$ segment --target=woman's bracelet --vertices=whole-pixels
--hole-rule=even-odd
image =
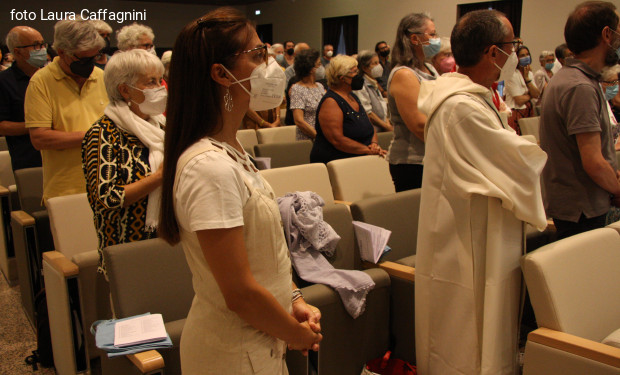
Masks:
[[[527,81],[524,83],[529,84],[533,81],[531,80]]]
[[[302,298],[303,300],[303,296],[301,291],[299,288],[292,290],[292,302],[294,302],[298,299]]]
[[[261,119],[261,122],[259,126],[262,127],[263,127],[263,126],[265,122],[265,120],[263,119]]]

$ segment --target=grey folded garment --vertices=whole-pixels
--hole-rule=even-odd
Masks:
[[[340,238],[330,225],[323,220],[322,206],[326,203],[315,192],[300,192],[288,193],[283,197],[277,199],[284,226],[285,234],[291,257],[292,264],[300,277],[305,281],[327,285],[335,289],[339,294],[347,311],[355,319],[365,311],[367,293],[374,288],[375,284],[369,275],[361,271],[335,269],[323,256],[322,252],[331,257]]]

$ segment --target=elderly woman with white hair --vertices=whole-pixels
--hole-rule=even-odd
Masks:
[[[387,102],[382,96],[377,79],[381,77],[383,73],[383,68],[379,61],[377,53],[367,50],[363,50],[357,54],[358,67],[363,77],[364,81],[362,89],[353,91],[359,99],[376,131],[376,132],[391,131],[394,129],[388,119]]]
[[[111,245],[154,237],[158,222],[161,191],[164,131],[165,119],[162,114],[166,107],[167,91],[161,84],[164,67],[157,57],[143,50],[136,49],[117,53],[112,56],[105,69],[105,83],[110,102],[104,111],[104,115],[90,128],[82,142],[83,171],[86,177],[88,198],[94,214],[94,218],[99,240],[99,250]],[[100,251],[100,271],[105,272],[105,266]]]
[[[541,99],[544,89],[547,85],[553,76],[553,69],[555,65],[555,55],[553,51],[542,51],[539,57],[539,61],[541,68],[534,75],[534,82],[540,92],[539,100]]]
[[[450,38],[446,37],[440,37],[440,48],[438,53],[430,58],[429,61],[440,75],[451,72],[455,71],[456,63],[452,53]]]
[[[142,24],[134,23],[133,24],[125,26],[117,32],[117,41],[119,50],[124,51],[132,49],[142,49],[156,55],[155,48],[153,42],[155,38],[153,31],[150,27]]]
[[[362,155],[385,155],[386,151],[378,145],[375,131],[359,99],[352,91],[361,89],[363,85],[363,78],[359,73],[357,60],[352,57],[344,55],[338,55],[332,59],[326,69],[326,73],[329,89],[318,104],[316,123],[316,138],[310,156],[311,163],[319,162],[327,164],[329,161]]]

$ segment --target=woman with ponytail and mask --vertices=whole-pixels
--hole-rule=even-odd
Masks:
[[[386,152],[378,144],[375,130],[363,106],[358,98],[352,91],[363,89],[364,79],[358,68],[356,59],[346,55],[338,55],[332,59],[326,69],[326,73],[329,89],[320,102],[317,109],[316,124],[316,131],[317,135],[310,156],[310,162],[315,163],[328,163],[329,161],[362,155],[377,155],[384,156]]]
[[[519,62],[514,74],[505,83],[505,87],[506,105],[512,110],[512,114],[508,120],[509,125],[521,136],[521,132],[518,123],[518,119],[534,116],[533,101],[537,99],[540,95],[540,91],[536,85],[531,67],[531,55],[527,46],[520,46],[516,51]]]
[[[161,192],[164,132],[165,118],[162,114],[166,107],[167,93],[161,83],[164,70],[161,60],[140,48],[118,53],[111,57],[106,66],[104,78],[110,104],[104,109],[104,115],[87,131],[82,143],[82,158],[88,197],[94,216],[99,242],[100,258],[99,271],[106,274],[101,251],[105,247],[116,244],[146,239],[154,237],[159,217],[159,204]]]
[[[418,108],[418,98],[421,80],[435,80],[439,75],[433,66],[425,61],[436,55],[440,49],[440,39],[436,33],[435,24],[428,14],[420,13],[413,13],[406,16],[401,20],[397,30],[396,40],[392,52],[392,60],[393,68],[388,79],[388,107],[390,114],[390,121],[394,127],[394,136],[387,155],[391,175],[397,192],[421,187],[423,171],[423,160],[425,152],[424,135],[424,129],[427,118]]]
[[[236,132],[248,108],[259,111],[277,107],[282,100],[285,82],[284,72],[274,59],[268,57],[266,46],[260,41],[251,22],[234,8],[219,8],[186,25],[177,38],[173,50],[174,59],[171,64],[164,157],[161,216],[158,235],[170,243],[181,243],[193,276],[194,299],[183,329],[180,346],[182,373],[188,375],[253,374],[257,373],[284,375],[288,374],[284,358],[286,347],[302,351],[317,350],[321,338],[318,312],[305,303],[301,294],[292,281],[289,255],[281,224],[281,218],[273,191],[256,169],[236,137]]]

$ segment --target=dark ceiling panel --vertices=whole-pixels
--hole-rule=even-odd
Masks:
[[[162,3],[181,4],[198,4],[220,6],[228,5],[231,6],[240,6],[252,4],[262,2],[269,1],[273,0],[136,0],[139,1],[158,2]],[[137,1],[135,0],[121,0],[124,1]]]

